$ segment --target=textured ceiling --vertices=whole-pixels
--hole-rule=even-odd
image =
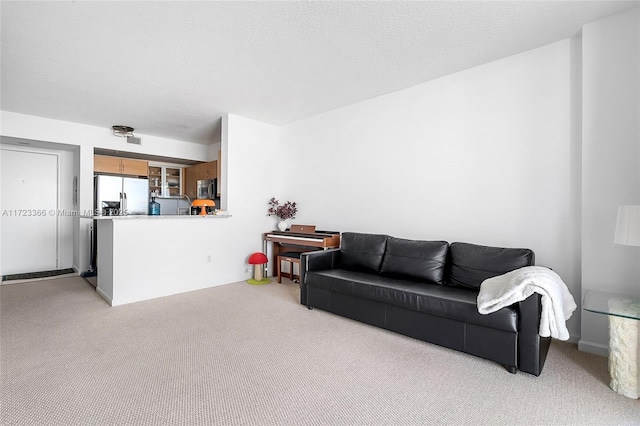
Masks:
[[[584,24],[639,5],[634,1],[371,2],[208,2],[202,1],[154,2],[20,2],[2,1],[0,5],[1,21],[1,90],[0,107],[4,110],[106,127],[119,123],[134,127],[136,132],[201,143],[217,142],[220,115],[228,112],[279,126],[322,112],[404,88],[576,35]]]

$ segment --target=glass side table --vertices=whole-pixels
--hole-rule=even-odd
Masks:
[[[610,387],[615,391],[629,398],[639,399],[640,365],[639,345],[640,341],[640,299],[607,292],[589,290],[585,292],[582,307],[587,311],[607,315],[609,319],[609,331],[610,337],[609,346],[610,350],[608,366],[611,378]]]

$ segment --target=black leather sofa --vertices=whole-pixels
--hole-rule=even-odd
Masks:
[[[343,233],[340,249],[304,253],[301,257],[301,302],[310,309],[317,308],[429,342],[478,356],[502,364],[511,373],[522,371],[538,376],[542,370],[551,340],[538,335],[541,309],[540,295],[535,294],[523,301],[488,315],[479,314],[477,308],[477,293],[483,280],[521,267],[534,265],[535,257],[532,250],[490,247],[458,242],[407,240],[379,234]]]

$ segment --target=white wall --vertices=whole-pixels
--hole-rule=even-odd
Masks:
[[[12,138],[17,138],[34,141],[40,146],[46,146],[50,149],[55,149],[58,144],[74,151],[74,164],[64,173],[79,173],[79,204],[77,208],[81,211],[93,209],[93,160],[94,148],[99,148],[201,161],[208,161],[211,153],[208,146],[200,144],[163,138],[137,133],[135,135],[142,138],[142,146],[125,143],[127,139],[113,136],[111,129],[26,115],[0,110],[0,136]],[[90,257],[89,232],[90,221],[75,218],[73,234],[74,242],[73,266],[80,272],[88,269]]]
[[[640,204],[640,66],[640,30],[638,8],[586,25],[583,29],[583,196],[582,272],[583,291],[591,289],[640,296],[640,248],[613,244],[613,239],[618,205],[629,204]],[[606,354],[608,346],[607,316],[584,312],[582,318],[580,348],[592,352]]]
[[[248,269],[247,261],[250,254],[262,250],[262,234],[275,228],[275,219],[267,216],[268,200],[272,197],[283,193],[284,184],[282,171],[286,168],[283,160],[279,128],[275,126],[229,114],[222,118],[222,162],[227,172],[222,175],[223,194],[222,206],[234,216],[227,221],[232,230],[233,239],[228,242],[228,249],[234,259],[243,263],[245,269]],[[273,265],[268,265],[270,271]],[[250,278],[250,273],[244,279]]]
[[[579,211],[579,154],[575,149],[575,119],[571,80],[577,45],[571,39],[556,43],[403,90],[303,120],[281,128],[286,160],[287,198],[298,202],[300,213],[296,222],[314,224],[325,229],[385,233],[399,237],[471,242],[488,245],[531,248],[536,252],[537,264],[551,267],[561,275],[577,299],[580,295],[579,230],[573,226],[572,212]],[[569,324],[570,333],[579,334],[579,321],[573,318]]]

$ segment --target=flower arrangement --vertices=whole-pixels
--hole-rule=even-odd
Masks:
[[[297,213],[297,207],[296,202],[292,202],[288,201],[282,205],[280,205],[280,202],[273,197],[268,201],[268,205],[269,203],[268,215],[273,215],[277,216],[280,220],[294,219]]]

